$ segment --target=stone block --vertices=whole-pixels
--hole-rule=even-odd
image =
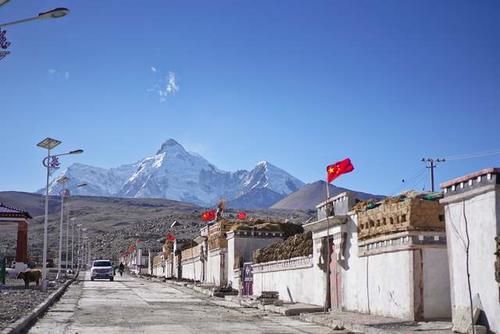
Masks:
[[[452,331],[460,333],[469,333],[469,330],[472,330],[471,321],[471,316],[470,307],[462,306],[455,306],[453,314],[453,326]],[[481,310],[475,306],[473,313],[473,323],[476,324],[479,317]]]
[[[470,329],[469,327],[467,334],[487,334],[488,332],[486,327],[481,325],[474,325],[474,331],[471,325]]]

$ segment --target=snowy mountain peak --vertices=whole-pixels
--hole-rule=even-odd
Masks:
[[[267,161],[260,161],[251,171],[245,170],[240,170],[233,172],[220,170],[200,155],[189,153],[183,146],[173,139],[167,139],[154,155],[147,157],[136,163],[115,168],[107,169],[79,164],[74,164],[62,173],[70,178],[72,183],[67,186],[85,182],[88,186],[76,189],[79,194],[103,196],[112,196],[146,198],[165,198],[193,203],[205,206],[215,204],[221,197],[231,201],[247,194],[245,201],[254,198],[256,205],[262,205],[264,199],[274,201],[302,187],[304,183],[283,170],[271,164]],[[50,193],[56,194],[61,189],[54,181],[49,188]]]
[[[157,152],[156,154],[159,154],[164,153],[170,151],[177,151],[186,152],[186,151],[183,146],[173,139],[170,138],[162,144],[160,148]]]

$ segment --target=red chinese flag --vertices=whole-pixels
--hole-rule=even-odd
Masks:
[[[328,165],[326,169],[327,171],[327,182],[330,183],[335,179],[341,175],[344,174],[351,172],[355,169],[349,158],[346,159],[331,165]]]
[[[166,236],[166,240],[170,241],[174,241],[176,240],[175,236],[171,233],[168,233]]]
[[[241,211],[241,213],[240,211],[237,215],[237,219],[241,220],[245,220],[247,217],[247,216],[246,212]]]
[[[203,221],[211,221],[215,219],[216,217],[216,210],[210,210],[202,213],[201,217]]]

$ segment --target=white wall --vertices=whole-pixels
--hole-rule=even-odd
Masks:
[[[500,221],[497,216],[497,211],[500,207],[499,200],[495,195],[495,191],[490,191],[465,200],[465,211],[468,222],[470,239],[470,267],[472,296],[479,295],[485,313],[491,330],[500,334],[500,306],[499,285],[495,280],[495,273],[494,269],[496,245],[494,238],[500,231]],[[452,304],[454,309],[457,306],[469,307],[469,300],[466,270],[466,256],[464,242],[466,238],[462,195],[459,202],[449,203],[445,208],[445,215],[450,266]],[[445,197],[443,201],[445,203],[450,200]]]
[[[288,260],[276,261],[260,264],[255,264],[252,266],[254,271],[253,280],[253,294],[259,297],[262,291],[278,291],[280,299],[286,302],[297,302],[320,305],[324,305],[322,300],[316,300],[313,292],[316,287],[310,283],[314,281],[314,272],[313,268],[312,257],[302,257]]]
[[[205,282],[211,284],[219,286],[220,285],[225,285],[227,281],[227,270],[228,266],[225,258],[227,254],[225,249],[220,249],[216,250],[208,251],[207,266],[207,274]],[[220,266],[222,262],[222,267]]]
[[[227,264],[228,271],[227,282],[232,284],[233,288],[237,289],[238,287],[237,282],[235,282],[234,273],[234,265],[238,257],[243,256],[243,262],[252,262],[253,258],[252,257],[255,250],[266,247],[270,245],[283,240],[282,237],[271,238],[269,237],[247,236],[238,236],[233,233],[228,233]]]
[[[449,278],[449,266],[443,264],[448,263],[448,256],[447,249],[433,248],[423,248],[423,263],[424,269],[423,274],[424,288],[423,292],[424,296],[424,318],[428,320],[431,319],[436,319],[451,318],[451,313],[450,280],[442,278]]]
[[[350,240],[351,245],[349,256],[346,261],[348,268],[342,275],[343,286],[342,297],[345,310],[406,319],[413,319],[413,290],[412,281],[413,277],[412,268],[413,264],[411,251],[404,251],[374,255],[366,257],[358,257],[357,234],[352,233]],[[349,229],[356,227],[351,220]]]
[[[342,273],[342,304],[345,310],[413,320],[416,312],[415,308],[421,303],[421,299],[416,300],[415,296],[422,280],[423,296],[423,315],[425,319],[450,318],[450,311],[449,278],[448,273],[447,250],[441,246],[434,248],[409,249],[358,257],[357,225],[355,214],[347,223],[346,228],[347,236],[345,260],[341,264],[344,269]],[[423,268],[421,273],[415,272],[414,268]]]
[[[199,257],[200,256],[185,260],[183,258],[182,263],[182,278],[200,281],[202,280],[203,269],[203,265]]]

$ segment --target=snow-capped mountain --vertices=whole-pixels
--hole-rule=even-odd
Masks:
[[[102,196],[113,196],[118,194],[132,173],[137,169],[138,163],[125,165],[115,168],[106,169],[78,163],[74,163],[65,170],[49,184],[49,194],[60,194],[62,187],[57,181],[60,177],[65,176],[69,178],[65,185],[66,189],[70,190],[71,194],[79,195]],[[86,183],[84,187],[77,186]],[[44,191],[45,189],[39,190]]]
[[[283,170],[265,161],[261,162],[251,171],[241,170],[234,172],[224,171],[219,169],[198,154],[186,151],[183,146],[172,139],[168,139],[161,147],[154,156],[148,157],[137,163],[121,166],[117,168],[106,169],[80,164],[73,164],[64,171],[56,179],[63,175],[69,177],[68,188],[74,188],[72,194],[103,196],[111,196],[145,198],[165,198],[189,202],[201,205],[212,205],[222,198],[226,200],[233,200],[247,194],[246,199],[251,198],[252,189],[264,189],[269,190],[284,197],[302,187],[304,183]],[[49,187],[49,192],[56,195],[60,190],[60,185],[54,180]],[[87,187],[75,187],[81,183],[87,183]]]

